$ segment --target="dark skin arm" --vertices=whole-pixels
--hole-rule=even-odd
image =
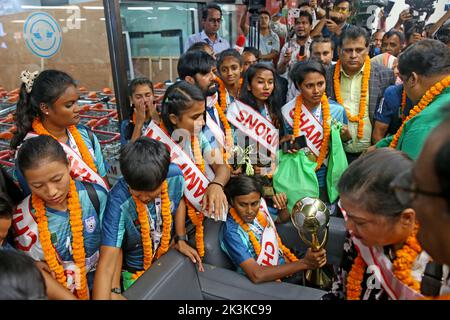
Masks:
[[[375,121],[373,130],[372,135],[372,143],[375,144],[383,138],[384,138],[388,130],[389,125],[378,121]]]
[[[279,210],[278,211],[278,217],[276,221],[276,222],[283,223],[289,221],[290,217],[290,215],[287,208],[287,197],[285,193],[278,193],[273,196],[274,207]]]
[[[240,264],[240,266],[253,283],[260,283],[277,280],[286,277],[303,270],[314,269],[320,268],[326,264],[326,253],[324,249],[315,253],[309,248],[304,258],[294,262],[276,266],[261,266],[252,258],[248,259]]]
[[[115,273],[117,277],[116,268],[118,263],[121,255],[120,254],[121,249],[119,248],[107,246],[100,246],[100,256],[96,271],[96,274],[94,279],[93,298],[95,300],[109,300],[111,297],[111,290],[113,287],[113,283],[117,284],[114,279]],[[119,278],[120,280],[120,273]]]

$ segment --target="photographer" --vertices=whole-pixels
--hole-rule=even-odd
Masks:
[[[260,52],[259,58],[261,62],[266,62],[272,65],[274,60],[278,58],[279,53],[280,49],[280,41],[278,35],[270,29],[271,16],[269,11],[263,9],[258,11],[259,25],[259,41],[258,48]],[[250,27],[246,22],[249,10],[246,10],[242,16],[240,21],[240,26],[242,31],[246,37],[248,36]]]
[[[334,50],[333,59],[335,62],[338,58],[338,49],[340,35],[351,25],[347,21],[351,15],[353,11],[352,4],[352,0],[337,0],[333,7],[333,11],[329,12],[329,18],[325,15],[315,27],[311,33],[311,37],[314,37],[318,35],[322,35],[325,37],[331,37],[333,41],[334,45]]]

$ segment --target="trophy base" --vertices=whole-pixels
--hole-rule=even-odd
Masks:
[[[335,277],[333,266],[327,265],[320,269],[320,273],[315,270],[310,270],[306,271],[304,277],[306,286],[327,291],[331,290],[334,277]]]

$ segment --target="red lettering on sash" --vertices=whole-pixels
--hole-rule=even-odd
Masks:
[[[320,139],[321,134],[320,131],[316,131],[310,138],[311,142],[318,148],[320,148],[322,143],[322,140],[324,139]]]
[[[258,136],[261,136],[266,131],[266,127],[264,123],[261,122],[256,126],[255,131]],[[262,132],[260,132],[259,128],[262,128]],[[255,119],[255,124],[257,121],[257,119]],[[267,132],[266,135],[267,137]],[[265,138],[264,136],[263,138]],[[267,129],[268,131],[268,128]]]
[[[306,136],[309,140],[309,137],[314,130],[314,126],[312,125],[309,126],[305,128],[302,128],[302,131],[306,133]]]
[[[187,184],[187,190],[192,190],[197,184],[199,180],[199,177],[196,177],[195,171],[190,168],[188,168],[184,174],[185,180]],[[192,174],[191,172],[192,170]]]
[[[241,122],[245,119],[245,115],[243,114],[247,114],[247,112],[243,110],[240,110],[239,113],[239,118],[235,120],[239,121],[237,122]]]
[[[206,188],[203,185],[203,181],[202,183],[201,179],[199,185],[197,189],[194,193],[194,197],[196,197],[196,198],[201,196],[206,192]]]
[[[273,265],[269,262],[275,257],[273,256],[275,249],[274,244],[270,242],[266,242],[264,250],[264,259],[260,262],[264,265]],[[269,250],[268,250],[270,247],[270,253]]]
[[[295,108],[292,108],[289,113],[289,116],[293,119],[294,118]]]
[[[19,249],[23,251],[29,251],[33,245],[37,242],[37,235],[29,229],[29,228],[26,224],[23,228],[19,228],[19,227],[18,223],[24,219],[23,215],[23,211],[21,209],[17,209],[16,214],[21,214],[19,215],[13,219],[13,227],[15,231],[17,237],[26,234],[31,240],[29,245],[27,246],[23,246],[19,241],[15,241],[18,248]]]
[[[248,125],[248,127],[251,129],[253,129],[258,122],[258,120],[256,117],[255,120],[252,124],[253,117],[250,113],[248,116],[248,117],[245,122],[244,125]],[[250,123],[249,126],[248,123],[249,123]]]

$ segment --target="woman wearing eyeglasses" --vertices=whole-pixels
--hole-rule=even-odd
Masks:
[[[344,246],[344,252],[337,279],[333,285],[332,290],[323,299],[374,300],[414,300],[438,295],[443,291],[450,289],[447,285],[441,283],[439,275],[435,274],[431,269],[437,269],[428,254],[424,252],[416,238],[418,228],[415,211],[408,207],[405,196],[406,188],[400,187],[397,179],[403,172],[412,170],[413,162],[406,154],[389,148],[383,148],[369,153],[353,162],[343,174],[338,186],[341,198],[339,204],[346,220],[346,226],[349,232],[349,236]]]

